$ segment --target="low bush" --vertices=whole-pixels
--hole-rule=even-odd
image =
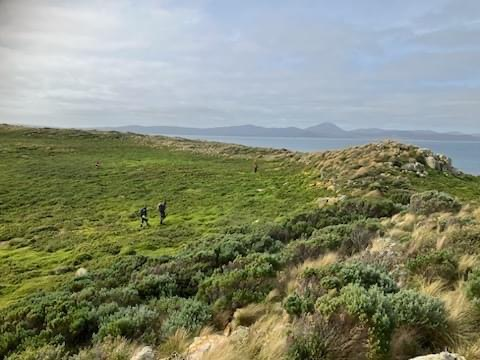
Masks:
[[[197,296],[199,299],[211,304],[216,303],[216,309],[235,309],[246,305],[250,303],[261,301],[273,289],[276,272],[280,265],[276,256],[257,254],[253,254],[246,257],[238,258],[227,267],[220,271],[216,271],[212,276],[204,280],[200,285]]]
[[[168,315],[167,319],[162,326],[162,331],[164,335],[169,336],[173,335],[176,331],[181,329],[185,330],[189,333],[194,333],[200,330],[213,317],[209,306],[199,301],[193,300],[186,300],[181,307],[181,308]]]
[[[63,360],[68,357],[68,353],[63,345],[52,345],[48,344],[37,348],[28,347],[23,351],[19,353],[14,354],[6,358],[6,360]]]
[[[433,191],[425,191],[427,192],[418,193],[411,196],[410,203],[410,209],[413,213],[426,215],[431,214],[437,212],[457,212],[461,209],[461,205],[457,199],[448,194],[443,192]]]
[[[353,323],[346,317],[332,317],[328,319],[317,314],[301,318],[294,323],[293,330],[289,337],[289,345],[288,358],[292,360],[316,359],[335,360],[346,360],[351,359],[366,360],[367,338],[365,330]]]
[[[140,339],[148,343],[156,343],[160,340],[162,335],[160,331],[160,327],[162,323],[162,316],[154,310],[144,305],[134,307],[122,308],[117,312],[102,320],[96,338],[99,341],[109,336],[112,337],[125,337],[131,339]]]
[[[415,258],[407,260],[406,267],[412,274],[420,275],[430,281],[439,278],[452,282],[458,278],[458,262],[452,252],[443,250],[441,251],[434,251],[424,254],[417,255]]]

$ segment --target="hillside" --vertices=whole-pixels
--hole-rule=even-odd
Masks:
[[[403,359],[448,349],[472,359],[480,359],[480,208],[480,178],[459,173],[447,157],[395,142],[384,142],[324,153],[300,153],[180,139],[110,132],[25,128],[0,125],[0,339],[0,356],[9,359],[127,359],[142,352],[149,359]],[[161,227],[155,207],[163,198],[168,200],[166,224]],[[149,207],[150,227],[140,228],[139,208]]]

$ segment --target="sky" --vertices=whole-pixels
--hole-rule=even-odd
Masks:
[[[262,126],[291,126],[306,127],[325,122],[332,122],[346,129],[372,127],[480,133],[480,0],[290,0],[166,0],[162,1],[122,0],[108,1],[0,0],[0,122],[63,127],[92,127],[129,125],[169,125],[203,127],[251,124]]]

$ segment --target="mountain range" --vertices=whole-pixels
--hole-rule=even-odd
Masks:
[[[113,130],[123,132],[130,132],[144,134],[173,135],[180,136],[231,136],[254,137],[294,137],[298,138],[302,137],[315,138],[355,138],[374,139],[393,138],[397,139],[453,141],[480,141],[480,134],[470,135],[457,132],[439,132],[428,130],[394,130],[374,128],[368,128],[349,130],[345,130],[332,123],[325,122],[317,125],[305,128],[291,127],[264,127],[253,125],[227,126],[223,127],[201,128],[170,126],[149,126],[131,125],[118,127],[100,128],[96,128],[99,130]]]

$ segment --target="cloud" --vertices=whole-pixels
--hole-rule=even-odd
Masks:
[[[329,2],[325,1],[249,1],[242,2],[206,0],[192,1],[88,1],[82,2],[52,1],[4,0],[0,5],[0,121],[59,126],[84,126],[132,124],[182,124],[186,126],[214,126],[247,123],[308,126],[321,121],[334,121],[346,127],[377,126],[450,130],[478,131],[480,75],[477,69],[480,58],[480,47],[477,40],[480,30],[476,1],[427,0],[422,2],[393,0],[387,5],[379,0]]]

